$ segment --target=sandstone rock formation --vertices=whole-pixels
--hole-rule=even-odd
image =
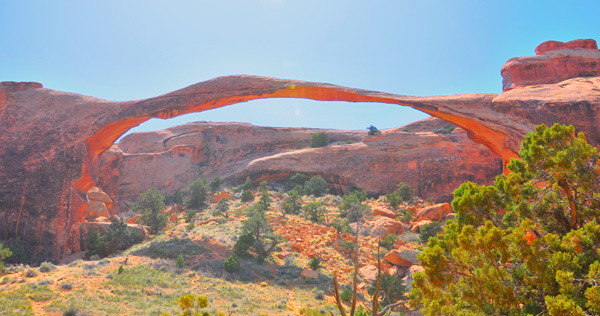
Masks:
[[[535,49],[536,56],[516,57],[511,59],[502,67],[501,71],[503,79],[503,90],[511,89],[516,87],[543,84],[557,83],[571,78],[582,77],[591,77],[600,75],[600,53],[595,40],[587,39],[581,39],[564,43],[556,41],[548,41],[541,44]]]
[[[384,259],[392,264],[407,268],[411,267],[413,265],[418,265],[417,257],[421,252],[417,250],[409,249],[393,249],[385,255]]]
[[[239,123],[216,123],[196,122],[160,131],[130,134],[101,156],[98,183],[104,185],[105,191],[114,193],[115,206],[110,210],[112,214],[126,211],[139,195],[151,187],[157,188],[165,194],[173,194],[177,189],[185,190],[195,179],[203,177],[209,180],[218,177],[230,184],[236,185],[250,178],[256,183],[264,180],[273,181],[285,181],[296,172],[312,175],[319,175],[327,180],[332,191],[346,192],[350,189],[361,189],[372,194],[385,194],[393,191],[399,182],[409,183],[415,190],[415,195],[442,200],[449,200],[454,189],[464,182],[490,183],[502,169],[502,160],[482,145],[471,142],[460,128],[451,134],[434,134],[431,130],[449,124],[438,119],[430,118],[400,128],[383,130],[381,136],[367,137],[367,131],[347,131],[312,129],[262,127]],[[311,133],[326,131],[331,140],[329,147],[307,148]],[[353,144],[347,144],[345,140],[352,140]],[[403,132],[407,128],[415,132]]]
[[[501,157],[505,163],[516,156],[523,136],[537,124],[570,123],[587,135],[588,141],[595,145],[599,143],[597,112],[600,104],[600,77],[578,77],[563,81],[562,73],[556,73],[556,83],[522,86],[518,85],[500,95],[480,94],[422,97],[405,96],[343,87],[327,84],[249,76],[228,76],[203,82],[157,97],[136,101],[118,102],[45,89],[38,83],[0,82],[0,215],[4,219],[0,224],[0,238],[4,240],[20,236],[30,249],[32,261],[64,257],[76,248],[69,236],[74,224],[85,221],[87,206],[87,192],[97,184],[100,163],[99,156],[111,147],[116,140],[129,129],[153,117],[168,118],[187,113],[197,112],[260,98],[292,97],[326,101],[377,102],[408,106],[444,120],[464,129],[471,140],[486,146]],[[591,75],[595,73],[569,72],[570,76]],[[594,71],[594,62],[585,61],[584,65]],[[559,71],[569,70],[563,67]]]
[[[447,203],[442,203],[438,204],[425,207],[418,209],[416,215],[418,220],[427,220],[440,222],[444,219],[444,215],[448,214],[452,212],[451,206]]]

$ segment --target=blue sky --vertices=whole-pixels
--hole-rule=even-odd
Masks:
[[[48,88],[115,100],[132,100],[160,95],[198,82],[225,75],[246,74],[322,82],[407,95],[435,95],[469,93],[501,93],[500,67],[511,57],[534,54],[534,47],[546,40],[566,41],[578,38],[600,39],[599,1],[317,1],[305,0],[186,1],[118,0],[90,1],[41,1],[1,1],[0,9],[0,81],[38,81]],[[412,109],[389,105],[324,102],[290,99],[275,99],[254,101],[168,120],[150,120],[136,130],[154,130],[191,121],[240,121],[269,126],[315,127],[363,130],[372,124],[380,128],[396,127],[427,116]]]

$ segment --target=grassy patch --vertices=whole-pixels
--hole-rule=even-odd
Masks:
[[[156,240],[153,241],[146,247],[139,249],[132,253],[133,255],[147,256],[152,258],[175,259],[180,255],[187,257],[198,255],[204,252],[205,248],[195,243],[190,238],[183,238],[173,237],[175,238],[160,241]]]

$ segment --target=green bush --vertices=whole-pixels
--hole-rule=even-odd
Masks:
[[[27,247],[23,241],[19,236],[14,239],[10,240],[5,244],[12,254],[6,258],[5,263],[25,263],[29,259]]]
[[[349,252],[353,252],[355,249],[355,242],[347,240],[345,240],[340,243],[340,248],[344,251]]]
[[[455,128],[455,126],[446,126],[448,127],[440,128],[436,128],[432,130],[433,133],[440,134],[448,134],[452,133]]]
[[[312,134],[309,140],[309,144],[311,148],[314,148],[326,146],[329,142],[329,138],[326,132],[318,132],[313,134]]]
[[[234,273],[239,271],[241,267],[239,262],[235,256],[231,255],[226,259],[226,260],[224,263],[224,268],[226,272],[230,273]]]
[[[304,194],[309,195],[314,195],[315,197],[319,197],[326,193],[327,193],[326,182],[324,179],[319,176],[314,176],[304,184]]]
[[[185,266],[185,261],[182,255],[181,254],[177,257],[176,262],[176,267],[179,268],[184,268]]]
[[[385,304],[391,304],[397,301],[404,299],[405,291],[405,287],[401,278],[384,273],[380,275],[381,280],[380,285],[381,293],[386,293],[385,300]],[[368,294],[373,295],[376,289],[377,279],[375,279],[372,284],[368,288]]]
[[[302,208],[300,197],[298,192],[294,190],[293,190],[288,193],[288,195],[283,202],[282,207],[286,214],[298,214]]]
[[[197,213],[197,211],[193,209],[189,209],[184,217],[185,222],[187,223],[191,223],[193,218]]]
[[[379,245],[384,248],[388,249],[388,250],[393,248],[394,245],[398,238],[398,235],[391,233],[384,238],[380,240]]]
[[[335,218],[330,224],[330,226],[334,228],[339,233],[337,234],[347,233],[351,233],[352,231],[350,227],[350,222],[346,219],[341,219]]]
[[[229,208],[229,198],[225,197],[222,197],[215,208],[215,213],[218,215],[222,215],[228,218],[229,214],[228,212]]]
[[[244,202],[253,201],[254,199],[255,198],[253,193],[248,189],[244,190],[241,196],[241,201]]]
[[[115,217],[110,217],[111,223],[105,234],[100,234],[100,232],[96,230],[91,232],[84,241],[88,251],[86,254],[87,259],[97,254],[100,257],[105,257],[118,251],[123,250],[143,241],[144,237],[141,232],[134,230],[130,230],[125,222],[121,218],[120,220]]]
[[[320,266],[321,261],[319,257],[315,256],[309,262],[309,266],[311,269],[316,271],[317,270],[321,267]]]
[[[1,242],[0,245],[0,275],[4,274],[4,259],[11,256],[12,254],[12,252],[7,248],[3,248],[3,246]]]
[[[198,179],[193,182],[188,191],[189,197],[187,203],[187,207],[191,209],[201,209],[205,205],[207,198],[208,188],[207,179]]]
[[[302,208],[305,217],[311,221],[314,222],[320,222],[324,220],[324,216],[326,212],[326,209],[322,206],[321,202],[312,202],[305,205]]]
[[[391,206],[395,208],[403,202],[412,202],[414,198],[413,193],[413,189],[407,184],[402,182],[397,185],[397,190],[387,195],[386,196]]]
[[[443,230],[440,223],[438,222],[432,222],[421,226],[420,231],[419,241],[423,243],[427,243],[428,239],[432,237],[443,231]]]
[[[295,190],[296,187],[299,186],[302,188],[307,180],[307,176],[301,173],[296,173],[290,177],[288,181],[288,186],[289,188],[293,188]],[[302,190],[301,190],[296,192],[301,193]]]
[[[217,191],[220,187],[222,183],[220,177],[216,177],[211,181],[210,186],[211,191],[213,192]]]
[[[156,234],[165,227],[168,221],[168,215],[161,212],[165,209],[165,204],[164,202],[165,198],[156,188],[151,188],[141,195],[139,201],[133,204],[131,208],[134,212],[140,212],[142,213],[138,220],[142,224],[148,226],[148,231],[153,234]]]
[[[351,290],[347,288],[344,288],[344,289],[340,295],[341,300],[346,303],[350,303],[352,300],[353,294]]]
[[[234,245],[234,252],[237,256],[244,257],[249,257],[250,255],[249,251],[252,246],[254,243],[254,238],[252,234],[251,233],[247,233],[239,236],[235,244]]]

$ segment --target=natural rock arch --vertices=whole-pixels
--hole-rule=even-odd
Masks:
[[[0,215],[4,220],[0,222],[0,239],[5,240],[19,235],[32,249],[33,261],[49,258],[60,258],[74,249],[73,240],[78,241],[71,230],[74,223],[82,222],[86,208],[86,192],[94,186],[99,155],[106,150],[127,130],[151,118],[167,118],[261,98],[303,98],[325,101],[376,102],[408,106],[449,122],[466,130],[470,139],[486,146],[501,157],[505,163],[516,157],[522,137],[540,123],[552,124],[556,122],[576,125],[576,130],[586,132],[589,141],[596,146],[600,141],[597,118],[600,104],[600,78],[594,76],[599,74],[600,54],[595,45],[572,48],[565,43],[556,53],[542,51],[543,56],[526,57],[509,61],[502,72],[514,88],[500,94],[477,94],[425,97],[404,96],[318,83],[250,76],[236,76],[222,77],[200,83],[154,98],[124,102],[110,101],[42,88],[39,83],[0,82]],[[538,79],[538,72],[529,75],[527,64],[535,61],[537,69],[553,69],[555,59],[566,71]],[[570,71],[570,63],[577,63],[584,60],[587,68]]]

